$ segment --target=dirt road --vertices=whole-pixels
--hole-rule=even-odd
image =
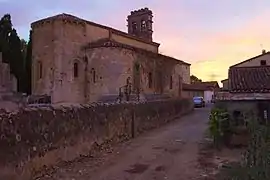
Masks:
[[[47,178],[40,178],[43,179],[72,180],[165,180],[188,180],[197,179],[199,174],[198,169],[197,171],[198,144],[202,139],[207,126],[207,122],[210,110],[210,108],[204,108],[200,109],[196,109],[193,113],[173,122],[162,128],[154,130],[132,140],[115,147],[112,152],[104,154],[101,158],[92,159],[87,158],[58,169],[53,176],[47,176]]]

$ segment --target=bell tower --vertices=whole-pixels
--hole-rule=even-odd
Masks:
[[[128,27],[128,34],[131,34],[140,38],[144,39],[148,41],[152,41],[153,40],[152,36],[153,32],[152,25],[153,24],[152,17],[153,19],[152,11],[147,8],[143,8],[143,9],[132,11],[130,15],[127,17]]]

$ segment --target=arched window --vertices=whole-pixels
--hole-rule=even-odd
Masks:
[[[134,33],[137,29],[137,23],[136,22],[132,22],[132,29]]]
[[[146,28],[146,22],[147,21],[143,20],[141,22],[141,30],[145,30]]]
[[[38,64],[38,78],[41,79],[43,74],[42,69],[43,71],[42,62],[39,61]]]
[[[96,83],[96,72],[94,68],[91,69],[92,77],[92,82],[95,83]]]
[[[174,77],[170,76],[170,89],[174,88],[173,87],[173,78]]]
[[[148,87],[151,88],[152,88],[153,83],[152,74],[150,71],[148,74]]]
[[[74,78],[77,78],[78,76],[78,71],[79,71],[78,67],[78,63],[76,61],[73,65],[73,74]]]

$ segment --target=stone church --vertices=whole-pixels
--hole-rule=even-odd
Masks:
[[[130,93],[138,93],[142,96],[146,97],[150,95],[164,95],[172,97],[177,97],[181,96],[182,88],[182,83],[190,84],[190,64],[174,58],[159,53],[159,43],[154,42],[152,37],[153,31],[152,27],[153,21],[153,15],[151,10],[146,8],[130,12],[127,19],[128,25],[128,33],[67,14],[61,14],[33,22],[31,25],[33,31],[32,38],[33,44],[32,85],[33,95],[50,95],[52,103],[89,103],[99,101],[105,97],[118,97],[121,88],[130,83]]]

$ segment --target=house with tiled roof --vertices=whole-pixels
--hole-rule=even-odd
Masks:
[[[197,82],[192,84],[188,84],[184,83],[183,86],[183,94],[187,97],[193,97],[197,96],[204,97],[204,99],[206,102],[210,102],[213,100],[214,100],[216,92],[218,92],[220,88],[218,82],[216,81],[207,81],[205,82]]]
[[[260,93],[258,94],[266,93],[266,94],[270,93],[270,66],[258,66],[253,67],[249,66],[251,67],[234,67],[229,69],[230,89],[229,91],[232,93],[244,93],[242,94],[252,93],[254,96],[254,93]]]
[[[228,79],[223,81],[223,87],[226,82],[228,86],[228,91],[218,93],[218,99],[230,104],[226,106],[226,107],[234,111],[238,111],[242,112],[244,111],[249,112],[253,112],[258,115],[264,118],[267,118],[267,115],[270,110],[270,64],[270,52],[263,51],[262,54],[236,64],[230,67],[228,73]]]
[[[239,67],[258,67],[270,65],[270,51],[266,52],[264,49],[261,54],[258,55],[248,59],[240,62],[231,66],[230,67],[230,68]]]
[[[230,67],[228,73],[228,79],[222,80],[223,88],[224,91],[227,91],[227,93],[222,93],[229,97],[226,98],[242,99],[244,98],[247,99],[258,99],[267,98],[267,93],[270,86],[270,76],[269,72],[270,68],[270,53],[263,50],[262,54],[256,56],[243,61],[231,66]]]
[[[248,59],[240,62],[229,67],[231,68],[228,69],[236,68],[240,68],[240,67],[244,68],[251,67],[258,67],[269,66],[270,64],[270,52],[266,52],[264,49],[261,54],[258,55]],[[223,86],[222,89],[224,91],[229,91],[229,78],[222,80],[221,82]]]
[[[229,85],[228,80],[229,82],[228,77],[227,79],[221,80],[222,86],[221,90],[224,91],[228,91],[229,89]]]

